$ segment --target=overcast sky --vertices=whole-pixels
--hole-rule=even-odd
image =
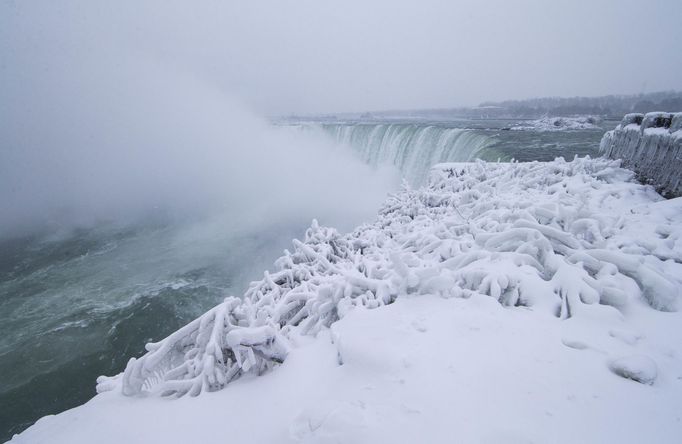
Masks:
[[[88,66],[108,66],[109,76],[102,79],[103,84],[117,82],[116,67],[144,59],[177,70],[190,71],[264,114],[324,112],[473,105],[488,100],[545,96],[583,96],[682,89],[682,11],[678,0],[625,1],[621,0],[581,0],[559,1],[534,0],[436,1],[338,1],[305,0],[295,1],[71,1],[1,0],[0,7],[0,87],[25,91],[59,86],[61,76],[88,72]]]

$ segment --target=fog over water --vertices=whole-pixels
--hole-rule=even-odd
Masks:
[[[253,224],[257,218],[278,217],[308,218],[341,215],[355,223],[372,213],[389,188],[391,180],[384,175],[369,173],[369,169],[350,154],[325,141],[271,126],[241,105],[215,85],[196,75],[156,61],[129,57],[125,66],[110,63],[81,65],[81,71],[54,73],[59,87],[40,86],[30,93],[41,97],[35,103],[22,101],[13,90],[8,93],[15,106],[3,122],[2,174],[0,178],[0,192],[5,208],[0,218],[4,235],[36,228],[64,229],[71,225],[87,225],[96,220],[128,220],[152,214],[184,219],[227,210],[236,219]]]

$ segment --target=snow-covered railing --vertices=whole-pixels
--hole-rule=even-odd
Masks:
[[[644,114],[629,114],[624,117],[620,125],[605,134],[601,142],[600,151],[610,158],[615,159],[622,159],[626,167],[631,168],[644,180],[652,184],[664,195],[675,196],[682,195],[682,113],[670,113],[656,112]]]
[[[619,167],[617,161],[584,158],[566,162],[562,158],[548,163],[500,163],[442,164],[433,168],[428,186],[415,190],[407,188],[388,198],[374,223],[364,224],[346,236],[313,222],[302,241],[294,241],[293,248],[276,261],[276,270],[251,285],[242,299],[230,298],[160,342],[148,344],[145,356],[131,359],[122,375],[98,378],[98,391],[117,389],[130,396],[146,393],[177,396],[219,390],[242,374],[261,374],[285,360],[298,335],[315,335],[356,307],[375,308],[392,303],[397,298],[428,294],[466,298],[474,294],[489,295],[505,306],[522,306],[564,319],[596,310],[616,311],[641,298],[656,310],[677,310],[682,277],[669,272],[670,263],[682,263],[682,227],[663,217],[654,224],[640,222],[653,217],[646,209],[632,210],[638,194],[647,197],[639,202],[651,202],[651,190],[631,181],[632,173]],[[653,205],[667,205],[679,213],[681,204],[664,200]],[[655,226],[651,233],[644,228]]]

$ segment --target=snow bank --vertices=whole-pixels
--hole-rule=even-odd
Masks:
[[[598,124],[601,120],[597,117],[593,116],[583,116],[579,117],[545,117],[529,122],[525,124],[511,127],[510,130],[535,131],[557,131],[574,130],[599,129]]]
[[[650,188],[630,181],[632,174],[611,160],[586,158],[565,162],[442,164],[432,170],[429,186],[416,190],[407,188],[387,200],[376,221],[345,235],[313,223],[304,238],[276,262],[276,269],[251,285],[243,299],[231,298],[165,339],[147,346],[147,354],[130,362],[122,375],[98,380],[99,395],[85,406],[42,420],[14,440],[18,442],[87,442],[96,432],[99,442],[212,442],[228,437],[235,442],[451,442],[455,437],[462,442],[536,441],[541,442],[672,442],[682,431],[678,406],[682,395],[682,314],[678,312],[682,274],[682,199],[664,200]],[[222,392],[164,402],[154,395],[182,396],[218,391]]]
[[[613,159],[623,159],[624,166],[631,168],[643,179],[654,185],[663,195],[676,196],[682,195],[682,113],[673,113],[654,112],[645,114],[629,114],[624,117],[620,125],[605,134],[600,145],[600,152]]]

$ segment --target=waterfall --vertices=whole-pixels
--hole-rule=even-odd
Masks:
[[[358,152],[364,162],[374,167],[385,165],[395,165],[410,183],[417,185],[423,183],[431,166],[441,162],[465,162],[475,160],[484,149],[497,141],[493,138],[475,130],[448,127],[429,124],[407,123],[322,123],[302,125],[304,129],[316,129],[333,138],[337,143],[349,146]]]

